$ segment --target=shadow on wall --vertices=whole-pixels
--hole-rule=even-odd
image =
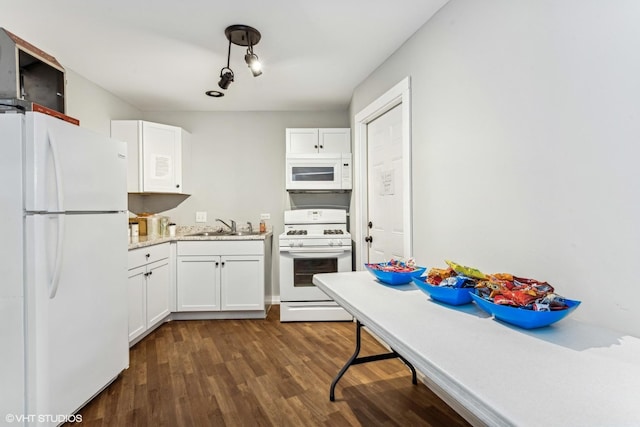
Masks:
[[[344,209],[349,213],[350,200],[351,196],[351,192],[325,191],[308,191],[294,192],[290,191],[289,194],[291,209],[312,209],[316,208],[331,209]]]
[[[187,199],[191,195],[181,194],[150,194],[128,193],[128,210],[138,215],[142,213],[160,213],[175,208]]]

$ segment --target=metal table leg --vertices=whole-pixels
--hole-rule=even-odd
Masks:
[[[330,401],[335,401],[335,388],[338,382],[350,366],[358,364],[394,358],[398,358],[404,362],[408,366],[412,373],[412,383],[417,385],[417,377],[415,368],[405,358],[398,354],[395,350],[391,349],[391,352],[382,354],[358,357],[361,346],[361,331],[362,325],[360,321],[356,319],[356,345],[354,353],[342,368],[334,379],[330,387]]]

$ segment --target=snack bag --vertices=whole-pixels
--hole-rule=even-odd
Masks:
[[[427,273],[427,283],[432,285],[439,286],[442,281],[447,278],[455,276],[457,274],[450,268],[444,269],[434,268],[430,268]]]
[[[466,276],[471,278],[483,280],[487,279],[486,275],[478,270],[474,268],[463,266],[448,260],[444,260],[457,274]]]

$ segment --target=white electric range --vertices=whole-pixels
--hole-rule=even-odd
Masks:
[[[279,237],[280,267],[280,294],[281,304],[280,315],[281,321],[351,321],[352,317],[312,283],[313,274],[321,273],[352,271],[352,247],[351,236],[347,230],[346,211],[341,209],[298,209],[284,212],[284,232]]]

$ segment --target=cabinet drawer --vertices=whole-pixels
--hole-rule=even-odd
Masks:
[[[192,255],[264,255],[264,241],[260,240],[219,240],[217,241],[200,241],[178,242],[177,247],[177,256]]]
[[[155,245],[138,249],[130,250],[128,254],[128,269],[132,269],[143,265],[158,261],[169,257],[170,253],[170,247],[169,243],[162,243],[164,244]]]

